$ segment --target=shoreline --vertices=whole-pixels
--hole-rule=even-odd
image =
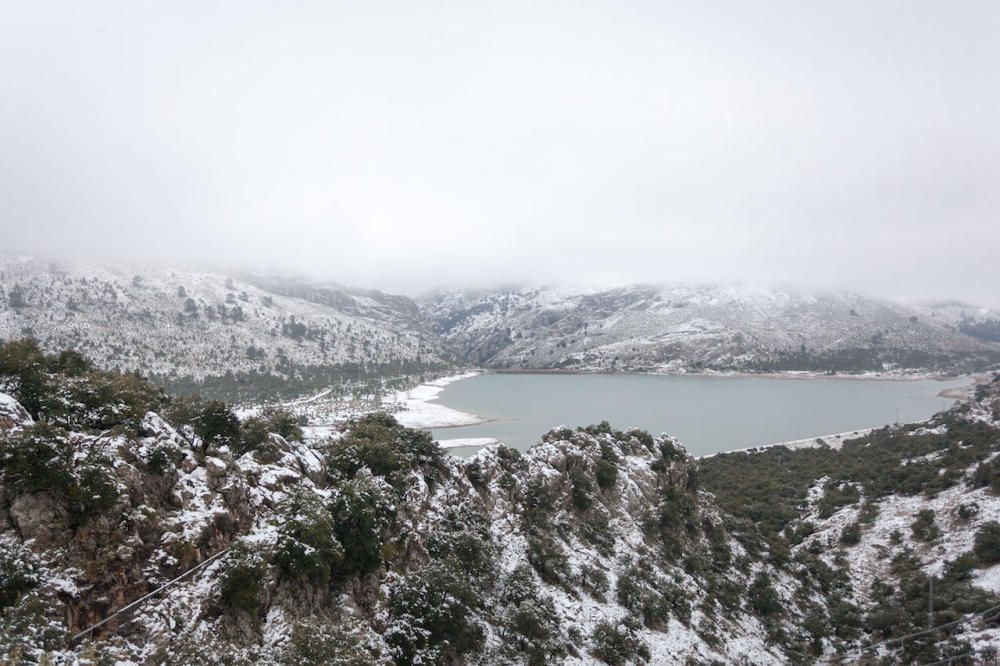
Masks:
[[[866,381],[952,381],[967,378],[976,380],[989,377],[988,373],[982,372],[959,374],[927,373],[907,373],[903,374],[882,372],[850,373],[837,373],[833,374],[808,371],[760,372],[734,371],[656,371],[652,372],[596,370],[552,368],[508,368],[496,369],[480,368],[477,374],[544,375],[629,375],[675,377],[681,376],[700,377],[793,379],[797,380],[832,379]]]

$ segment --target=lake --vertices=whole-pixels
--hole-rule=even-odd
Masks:
[[[692,455],[699,456],[712,453],[879,426],[896,422],[923,421],[955,401],[938,395],[943,390],[967,385],[970,379],[909,381],[837,378],[722,377],[718,376],[605,374],[483,374],[446,385],[436,401],[442,405],[492,420],[484,424],[433,429],[434,439],[495,438],[523,451],[538,442],[542,434],[554,426],[581,426],[608,420],[614,428],[640,427],[656,435],[664,431],[678,437]],[[452,449],[456,455],[468,455],[477,449],[464,447]]]

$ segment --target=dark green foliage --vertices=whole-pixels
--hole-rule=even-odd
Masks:
[[[385,640],[390,645],[397,664],[432,663],[449,663],[465,655],[480,651],[485,639],[484,629],[474,615],[479,606],[480,596],[459,573],[445,567],[432,565],[409,575],[392,591],[389,603],[390,622],[385,634]]]
[[[427,543],[428,554],[436,560],[452,559],[468,576],[482,579],[488,583],[493,577],[496,565],[495,560],[496,549],[492,543],[487,516],[480,513],[463,507],[458,510],[450,512],[429,537]]]
[[[2,544],[0,548],[0,609],[4,609],[16,604],[22,595],[37,587],[40,581],[36,561],[31,551],[18,544]]]
[[[697,503],[693,497],[675,486],[668,486],[661,493],[661,500],[656,509],[648,514],[644,521],[644,527],[647,534],[657,539],[667,557],[673,559],[680,555],[684,545],[698,529]]]
[[[233,444],[234,454],[241,455],[250,451],[257,451],[264,447],[271,433],[277,434],[289,441],[302,441],[303,437],[302,429],[293,415],[285,410],[272,409],[264,412],[260,415],[245,419],[239,427],[239,437]]]
[[[1000,523],[993,521],[989,521],[981,526],[976,532],[973,551],[980,562],[986,565],[992,565],[1000,562]]]
[[[618,473],[618,467],[612,462],[603,458],[597,461],[595,471],[595,475],[598,486],[602,489],[607,489],[613,487],[617,481]]]
[[[354,632],[345,619],[339,618],[332,622],[311,622],[297,624],[293,629],[287,646],[277,660],[283,666],[367,666],[381,662],[379,652],[376,646],[370,645]]]
[[[593,484],[589,478],[585,468],[581,466],[575,466],[570,470],[569,475],[571,483],[571,496],[574,507],[580,511],[585,511],[593,505]]]
[[[344,559],[344,548],[334,535],[334,522],[330,513],[315,495],[306,491],[291,494],[283,508],[286,519],[281,527],[273,558],[283,577],[290,579],[307,579],[318,585],[326,584],[330,579],[333,571],[339,567]]]
[[[611,528],[609,516],[605,509],[596,507],[580,518],[578,530],[579,535],[584,541],[593,545],[600,554],[606,557],[612,556],[614,552],[615,536]]]
[[[912,534],[915,539],[924,542],[929,542],[937,539],[940,534],[940,530],[935,521],[935,511],[928,509],[919,512],[916,519],[911,525]]]
[[[263,559],[244,544],[238,543],[231,548],[228,559],[228,567],[223,575],[220,590],[220,603],[228,610],[234,612],[247,612],[256,617],[256,611],[260,602],[263,579],[266,567]]]
[[[0,389],[13,395],[36,420],[44,420],[68,428],[90,431],[104,431],[119,427],[132,433],[139,432],[141,420],[148,411],[158,409],[168,401],[162,391],[136,375],[96,371],[83,356],[71,350],[49,355],[43,353],[34,340],[25,339],[0,344]]]
[[[404,490],[406,474],[415,469],[424,469],[425,479],[430,480],[429,473],[440,464],[443,454],[440,448],[427,432],[402,427],[389,414],[377,413],[362,417],[352,422],[348,434],[333,443],[327,451],[328,465],[333,473],[351,479],[360,469],[367,467],[374,475],[383,477],[398,490]]]
[[[828,518],[841,508],[858,502],[860,498],[860,491],[852,484],[844,484],[840,485],[830,482],[824,487],[824,494],[819,502],[818,511],[819,518]]]
[[[560,659],[565,656],[561,627],[552,599],[541,593],[528,566],[520,565],[505,579],[501,589],[500,601],[505,610],[501,619],[501,634],[512,658],[522,654],[526,657],[528,664],[540,666]]]
[[[840,539],[840,543],[846,546],[852,546],[856,545],[860,542],[861,532],[860,522],[855,521],[845,526],[841,532]]]
[[[884,640],[916,632],[926,628],[928,621],[928,596],[930,589],[928,578],[914,558],[904,553],[893,560],[891,569],[896,584],[876,580],[872,588],[874,604],[865,618],[865,624],[873,630],[873,640]],[[933,624],[937,625],[952,622],[971,613],[977,613],[1000,603],[996,596],[971,585],[963,574],[960,567],[956,569],[949,567],[950,571],[943,577],[935,577],[933,586],[934,602]],[[932,633],[902,642],[897,658],[900,663],[929,663],[945,657],[960,643],[943,631]]]
[[[206,453],[211,446],[234,446],[238,444],[240,435],[240,423],[237,417],[223,401],[212,400],[201,405],[196,416],[192,420],[192,425],[196,434],[201,438],[202,453]]]
[[[391,499],[385,496],[379,486],[369,478],[359,478],[352,481],[342,482],[335,487],[335,492],[329,503],[329,511],[332,521],[333,535],[342,547],[343,557],[336,570],[339,575],[345,577],[368,574],[381,566],[383,536],[394,515]]]
[[[778,446],[751,453],[728,453],[701,459],[702,485],[716,496],[722,508],[733,515],[753,521],[767,534],[776,535],[799,516],[798,508],[805,500],[807,491],[817,478],[831,477],[821,509],[825,515],[854,500],[857,489],[863,489],[869,503],[891,494],[932,494],[953,486],[960,481],[969,467],[987,458],[1000,440],[997,430],[984,423],[963,421],[946,413],[942,418],[949,431],[942,434],[911,434],[917,426],[904,426],[898,430],[884,428],[845,443],[839,451],[824,447],[792,450]],[[993,476],[982,471],[978,480],[979,485],[989,485]],[[853,490],[841,485],[849,482]]]
[[[668,625],[672,615],[685,624],[689,622],[691,614],[690,601],[688,595],[680,586],[658,573],[650,561],[641,560],[621,574],[617,582],[616,597],[618,603],[640,617],[645,625],[654,629],[665,630]]]
[[[18,432],[0,434],[0,468],[3,484],[21,493],[45,492],[62,501],[67,509],[68,527],[78,527],[87,520],[113,507],[119,496],[110,461],[94,450],[77,459],[76,450],[65,431],[41,421]]]
[[[649,661],[650,657],[649,648],[640,637],[640,624],[631,617],[626,616],[617,622],[603,621],[596,626],[591,636],[593,646],[592,655],[611,666],[624,666],[631,663],[640,662],[644,663]]]
[[[532,531],[527,534],[527,559],[545,582],[559,586],[570,592],[573,588],[573,582],[568,560],[565,550],[559,541],[548,532],[538,531]]]
[[[585,564],[581,566],[578,578],[579,585],[584,591],[602,603],[605,601],[605,595],[609,588],[609,581],[605,571],[596,566]]]
[[[748,590],[747,597],[750,607],[755,614],[763,618],[769,618],[779,614],[782,609],[781,601],[773,587],[769,576],[765,572],[760,572],[755,577]]]

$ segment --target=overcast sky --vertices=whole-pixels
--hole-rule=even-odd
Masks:
[[[347,283],[409,293],[443,284],[480,286],[500,282],[741,281],[849,288],[904,299],[955,297],[1000,307],[1000,2],[988,1],[552,2],[57,2],[0,0],[0,251],[111,260],[284,269]]]

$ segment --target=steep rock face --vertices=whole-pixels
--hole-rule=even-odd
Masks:
[[[733,370],[828,370],[859,371],[904,368],[959,367],[1000,361],[1000,346],[959,331],[958,314],[932,308],[917,309],[850,294],[815,294],[739,287],[635,286],[603,291],[580,291],[546,288],[434,293],[420,302],[453,352],[473,362],[496,368],[567,368],[589,370],[664,371],[702,369]]]

